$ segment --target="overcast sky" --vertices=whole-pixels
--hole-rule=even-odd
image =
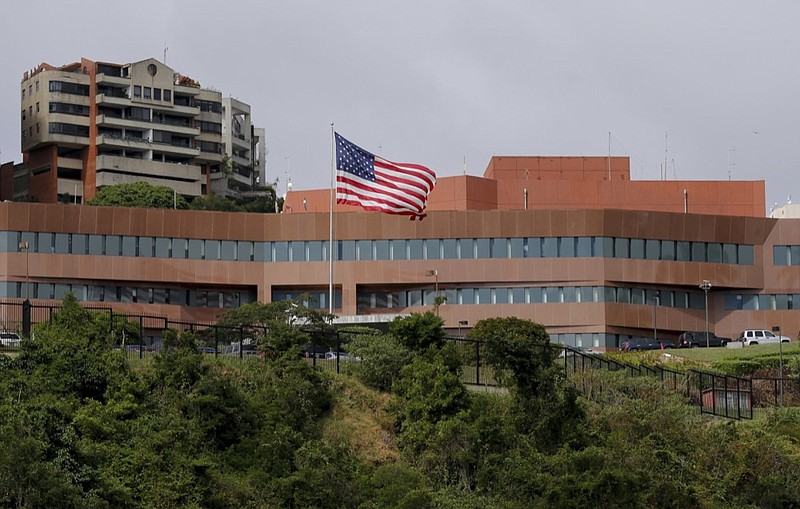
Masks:
[[[40,0],[33,2],[5,2],[0,23],[0,161],[20,161],[20,83],[23,73],[43,62],[58,66],[81,59],[127,63],[154,57],[162,61],[166,44],[169,67],[251,105],[255,124],[267,129],[267,182],[276,181],[282,194],[289,174],[295,190],[328,187],[330,180],[330,126],[355,143],[390,160],[426,164],[442,176],[463,173],[482,175],[492,155],[601,156],[611,154],[630,156],[632,179],[660,180],[666,158],[668,179],[766,180],[767,206],[785,204],[790,193],[800,200],[798,180],[800,120],[800,3],[795,0],[655,1],[634,0],[538,1],[527,0],[279,1],[141,0],[135,2]]]

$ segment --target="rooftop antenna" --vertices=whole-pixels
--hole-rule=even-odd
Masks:
[[[167,55],[168,47],[165,39],[164,43],[163,58],[163,63],[166,64],[167,60]]]
[[[665,180],[667,170],[668,166],[668,132],[665,132],[665,156],[662,175],[660,180]]]
[[[791,195],[788,195],[787,200],[787,205],[790,205],[792,202]]]
[[[735,166],[735,148],[729,148],[728,175],[729,182],[732,178],[732,173]]]
[[[608,180],[611,181],[611,152],[612,154],[611,145],[611,131],[609,131],[608,136]]]
[[[467,175],[467,165],[466,154],[463,159],[463,174],[466,175]]]

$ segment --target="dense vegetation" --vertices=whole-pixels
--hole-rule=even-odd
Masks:
[[[101,188],[92,200],[87,201],[86,205],[99,206],[114,206],[121,207],[204,210],[234,212],[274,213],[280,210],[283,204],[283,199],[278,197],[274,186],[265,186],[258,188],[252,196],[239,196],[232,198],[215,195],[202,196],[196,197],[189,202],[181,195],[176,193],[168,186],[155,185],[142,181],[133,183],[118,184]]]
[[[604,374],[603,404],[582,400],[555,364],[543,326],[518,319],[491,319],[478,323],[470,336],[483,340],[486,360],[507,389],[496,392],[469,392],[460,381],[463,351],[445,340],[440,319],[432,313],[397,319],[385,333],[353,328],[342,335],[350,352],[363,360],[349,363],[349,373],[335,376],[315,369],[299,355],[303,344],[325,328],[325,317],[290,303],[248,305],[228,315],[227,324],[258,323],[270,329],[264,359],[232,362],[197,353],[194,334],[168,333],[161,351],[150,361],[131,363],[111,346],[103,316],[90,315],[70,296],[52,322],[39,326],[15,358],[0,356],[0,507],[199,507],[508,508],[547,507],[788,507],[800,505],[800,416],[788,410],[774,411],[752,424],[704,419],[678,395],[664,391],[655,381]]]

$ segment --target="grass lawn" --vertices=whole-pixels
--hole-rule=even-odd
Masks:
[[[675,349],[669,351],[672,355],[694,360],[703,363],[711,363],[727,359],[745,359],[763,356],[769,356],[778,355],[779,351],[779,344],[767,344],[765,345],[755,345],[738,348],[717,347],[709,348]],[[784,356],[793,356],[800,355],[800,346],[796,342],[780,344]]]

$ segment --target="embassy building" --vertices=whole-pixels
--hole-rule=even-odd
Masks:
[[[212,320],[225,310],[255,301],[268,302],[307,294],[309,306],[329,309],[329,256],[333,255],[333,309],[343,322],[381,322],[397,315],[436,309],[451,334],[463,333],[482,318],[513,316],[544,323],[554,342],[612,350],[630,335],[674,339],[685,330],[705,330],[707,313],[709,330],[731,338],[744,329],[780,327],[783,334],[795,337],[800,325],[800,219],[766,218],[764,181],[631,181],[628,157],[493,157],[483,177],[465,175],[440,178],[428,199],[427,216],[422,222],[337,204],[332,249],[329,240],[329,190],[290,191],[282,214],[261,214],[95,207],[69,204],[0,203],[0,299],[17,302],[28,296],[36,303],[52,303],[71,291],[86,303],[102,303],[122,312],[164,316],[177,321]],[[433,308],[438,295],[445,303]]]

